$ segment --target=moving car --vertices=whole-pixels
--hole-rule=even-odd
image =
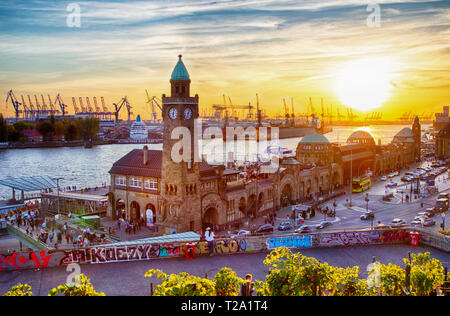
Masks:
[[[392,220],[391,225],[393,227],[398,227],[406,225],[406,222],[404,220],[397,218],[396,218]]]
[[[386,186],[386,187],[391,188],[397,187],[398,185],[398,183],[394,182],[389,182]]]
[[[382,176],[381,179],[381,181],[387,181],[388,178],[386,176]]]
[[[367,211],[369,212],[366,212],[360,216],[361,221],[362,220],[366,220],[373,219],[375,216],[373,212],[371,211]]]
[[[312,231],[310,226],[304,225],[301,226],[294,231],[295,233],[299,234],[310,233]]]
[[[426,227],[434,226],[436,224],[434,220],[430,219],[425,220],[422,224],[425,228]]]
[[[256,230],[255,229],[254,234],[261,234],[268,233],[272,233],[274,229],[272,225],[268,224],[265,224],[261,226]]]
[[[411,182],[413,178],[409,176],[403,176],[401,179],[401,181],[406,182]]]
[[[328,221],[323,221],[315,227],[317,228],[315,229],[323,229],[331,225],[332,223]]]
[[[280,231],[284,231],[291,230],[292,228],[291,224],[289,223],[291,222],[286,221],[284,222],[283,222],[279,225],[278,230]]]
[[[414,219],[411,223],[412,226],[418,226],[422,225],[422,221],[418,219]]]
[[[251,232],[246,230],[240,230],[235,234],[230,236],[231,238],[242,237],[246,236],[251,235]]]

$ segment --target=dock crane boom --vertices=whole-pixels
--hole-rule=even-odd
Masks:
[[[6,101],[5,101],[7,104],[8,100],[10,100],[13,106],[15,112],[16,120],[18,120],[19,116],[19,115],[21,111],[19,107],[22,104],[18,102],[12,90],[10,90],[7,95]]]
[[[90,102],[89,97],[86,97],[86,101],[87,107],[89,113],[93,113],[94,112],[92,107],[91,106]]]
[[[64,104],[63,100],[62,99],[62,98],[58,92],[58,94],[56,98],[54,103],[59,105],[61,110],[61,111],[63,118],[66,114],[66,110],[68,106]]]
[[[123,97],[125,98],[122,98],[119,105],[115,103],[112,104],[115,106],[115,113],[114,111],[115,117],[115,121],[118,122],[119,118],[119,113],[123,106],[125,105],[127,109],[128,115],[128,121],[130,121],[132,112],[131,111],[132,108],[130,104],[127,99],[127,96]]]
[[[75,114],[79,114],[80,112],[80,111],[76,103],[76,98],[74,97],[72,97],[72,101],[75,113]]]
[[[162,108],[159,104],[156,96],[153,96],[151,99],[150,96],[147,89],[146,88],[147,101],[147,105],[148,103],[151,107],[152,109],[152,113],[153,119],[156,123],[158,117],[158,113],[156,111],[155,104],[162,112]]]

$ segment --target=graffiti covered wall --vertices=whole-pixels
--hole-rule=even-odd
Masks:
[[[157,259],[158,258],[185,257],[186,243],[165,243],[163,244],[140,244],[123,246],[105,245],[85,249],[67,250],[52,250],[32,252],[16,253],[6,256],[0,256],[0,271],[32,269],[69,265],[73,263],[82,264],[95,264]],[[301,249],[303,248],[318,247],[350,246],[384,244],[403,243],[409,241],[409,232],[405,230],[381,230],[377,231],[353,231],[304,235],[289,235],[277,237],[254,237],[231,239],[216,240],[214,251],[215,255],[233,254],[264,251],[282,247]],[[204,241],[195,242],[195,255],[199,256],[209,254],[208,243]]]

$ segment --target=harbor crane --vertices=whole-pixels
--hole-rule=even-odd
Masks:
[[[131,120],[131,114],[132,114],[131,110],[132,108],[127,98],[127,96],[126,96],[120,100],[119,103],[120,104],[113,103],[115,110],[114,115],[115,113],[115,122],[118,122],[119,118],[119,113],[123,106],[125,105],[127,109],[128,115],[128,122],[132,121]]]
[[[75,113],[75,114],[79,114],[80,112],[80,111],[76,103],[76,98],[74,97],[72,97],[72,101]]]
[[[62,116],[65,117],[67,108],[68,108],[68,105],[64,104],[64,103],[60,94],[58,93],[57,97],[56,98],[54,103],[59,105],[61,110]]]
[[[156,122],[158,118],[158,114],[156,110],[156,109],[157,106],[162,112],[162,108],[158,101],[158,98],[155,96],[154,95],[151,99],[150,96],[147,89],[146,88],[147,101],[147,105],[148,103],[151,107],[152,111],[153,121]],[[160,102],[162,103],[161,99]],[[156,105],[156,107],[155,108],[155,103]]]
[[[229,104],[227,104],[226,97],[227,96],[223,95],[223,104],[215,104],[212,106],[215,111],[214,117],[219,118],[219,119],[223,117],[223,112],[229,110],[230,108],[233,114],[236,110],[248,110],[247,119],[250,120],[254,117],[252,112],[254,108],[250,103],[247,105],[233,105],[230,98],[228,98],[229,100]]]
[[[79,97],[79,101],[81,109],[81,113],[83,114],[87,114],[88,113],[86,109],[83,104],[83,100],[82,97]]]
[[[8,103],[8,101],[11,101],[12,104],[15,112],[16,121],[17,120],[19,119],[19,114],[23,111],[21,111],[19,106],[22,104],[16,99],[16,98],[12,90],[10,90],[7,95],[7,97],[5,102]]]
[[[87,109],[90,114],[95,114],[92,107],[91,106],[89,97],[86,97],[86,99]]]
[[[50,108],[51,114],[60,114],[61,112],[57,109],[52,101],[51,97],[50,96],[49,94],[48,97]],[[55,102],[56,104],[56,101]]]
[[[106,106],[105,101],[103,95],[101,98],[102,107],[104,115],[104,118],[110,120],[111,120],[111,116],[112,114],[108,107]]]

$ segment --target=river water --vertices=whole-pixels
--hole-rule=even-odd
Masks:
[[[48,148],[0,150],[0,179],[11,177],[49,176],[53,178],[61,178],[60,187],[71,186],[78,186],[76,188],[100,186],[104,183],[110,184],[110,178],[108,172],[111,168],[113,163],[132,150],[143,146],[139,144],[129,144],[123,145],[116,144],[98,146],[91,149],[86,149],[82,147],[62,148]],[[380,139],[382,144],[386,144],[390,142],[395,134],[405,127],[401,125],[391,125],[387,126],[374,126],[363,128],[372,134],[376,142]],[[331,142],[345,142],[349,135],[356,130],[361,128],[336,126],[331,133],[326,135]],[[293,138],[280,140],[280,146],[295,150],[301,138]],[[12,190],[6,187],[0,186],[0,199],[9,199],[12,195]],[[162,144],[150,144],[149,149],[162,149]]]

